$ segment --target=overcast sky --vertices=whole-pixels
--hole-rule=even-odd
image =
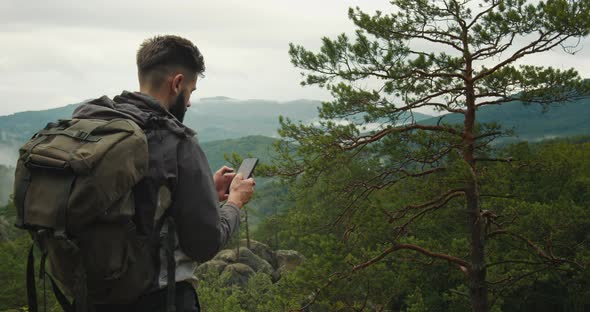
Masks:
[[[204,55],[207,69],[204,77],[197,85],[196,97],[227,96],[239,99],[267,99],[284,101],[302,98],[324,100],[329,98],[327,91],[314,87],[300,87],[300,71],[291,65],[288,54],[288,43],[293,42],[317,51],[322,36],[333,37],[343,32],[351,33],[355,28],[347,17],[348,6],[359,6],[369,12],[379,9],[387,12],[390,6],[386,0],[224,0],[206,1],[184,0],[149,1],[127,0],[76,1],[72,0],[38,1],[0,0],[0,116],[26,110],[38,110],[61,106],[104,95],[114,96],[124,90],[138,90],[134,55],[138,46],[146,38],[159,34],[177,34],[192,40]],[[527,63],[550,65],[562,68],[575,67],[583,77],[590,77],[590,41],[584,41],[581,46],[583,50],[574,57],[557,50],[531,58]]]

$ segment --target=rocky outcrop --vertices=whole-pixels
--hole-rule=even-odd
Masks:
[[[219,260],[214,259],[204,263],[198,267],[196,271],[196,275],[202,276],[206,274],[208,271],[213,270],[218,274],[221,274],[225,268],[228,264],[227,262],[220,260]]]
[[[240,263],[234,263],[226,266],[221,274],[228,274],[228,286],[237,285],[241,287],[245,287],[251,275],[254,274],[254,270],[247,265]]]
[[[220,275],[224,274],[228,276],[228,286],[233,285],[244,287],[253,273],[258,272],[270,275],[273,282],[278,281],[283,273],[292,271],[304,262],[304,257],[296,251],[292,250],[282,250],[274,251],[267,245],[257,241],[250,240],[250,249],[244,247],[240,247],[239,251],[235,249],[228,249],[220,251],[213,259],[200,265],[196,271],[197,277],[202,277],[208,272],[213,271]],[[246,240],[241,240],[240,246],[247,246]]]
[[[256,272],[261,272],[265,273],[270,274],[274,271],[274,268],[265,260],[257,255],[251,250],[244,247],[241,247],[239,251],[239,257],[238,262],[245,264],[249,266]]]
[[[267,245],[263,243],[254,240],[250,240],[250,244],[249,249],[255,254],[266,261],[274,268],[278,267],[276,255],[275,251]],[[247,240],[243,238],[240,242],[240,246],[247,246]]]
[[[213,259],[214,260],[218,260],[223,261],[228,263],[232,263],[237,262],[237,260],[236,251],[232,249],[227,249],[219,252]]]
[[[303,263],[304,257],[298,252],[294,250],[278,250],[276,253],[277,257],[278,269],[284,271],[292,271],[298,266]]]

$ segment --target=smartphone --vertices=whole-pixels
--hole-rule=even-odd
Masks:
[[[247,179],[251,177],[258,162],[258,158],[247,158],[242,160],[242,162],[236,174],[240,173],[243,175],[244,179]],[[231,184],[231,182],[226,191],[226,194],[229,194]]]

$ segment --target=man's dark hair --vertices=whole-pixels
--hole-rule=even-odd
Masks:
[[[164,35],[151,38],[144,41],[137,52],[137,64],[140,83],[148,83],[157,86],[161,84],[166,76],[177,70],[185,70],[192,74],[202,74],[205,70],[205,68],[203,56],[197,47],[190,41],[181,37],[173,35]]]

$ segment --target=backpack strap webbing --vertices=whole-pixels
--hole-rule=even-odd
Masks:
[[[81,263],[76,267],[74,275],[75,276],[74,297],[74,303],[76,312],[87,312],[91,310],[88,298],[88,294],[87,279],[86,271],[84,265]]]
[[[159,241],[160,247],[164,250],[167,264],[166,266],[167,270],[167,289],[166,312],[176,312],[176,282],[175,278],[176,268],[176,264],[174,256],[174,252],[176,243],[176,228],[175,223],[171,214],[171,202],[169,205],[163,209],[165,209],[160,218],[156,221],[154,230],[158,236],[162,231],[164,224],[168,227],[165,236]]]
[[[36,286],[35,277],[35,272],[34,265],[35,267],[34,247],[36,242],[34,241],[31,245],[28,256],[26,272],[27,270],[26,277],[27,299],[28,300],[29,312],[38,312],[38,307]],[[48,277],[52,285],[53,291],[57,300],[61,306],[64,312],[75,312],[73,305],[71,304],[50,275],[45,272],[45,266],[46,252],[42,256],[40,263],[40,278],[44,279]]]
[[[58,129],[52,128],[54,129],[42,130],[37,133],[44,136],[55,135],[62,135],[81,140],[91,142],[96,142],[100,141],[101,137],[92,135],[88,132],[83,131],[79,130],[74,130]]]
[[[171,216],[166,216],[167,230],[167,236],[164,240],[164,249],[166,253],[167,263],[167,297],[166,312],[176,312],[175,301],[176,297],[175,294],[176,293],[175,268],[176,265],[174,257],[175,240],[175,236],[176,230],[174,221]]]
[[[34,249],[35,243],[33,242],[29,251],[27,263],[26,285],[27,289],[27,298],[28,302],[29,312],[38,312],[37,299],[35,280],[34,261],[35,263],[34,254]]]
[[[48,276],[50,281],[51,282],[53,291],[57,300],[64,311],[65,312],[74,312],[74,308],[72,304],[71,304],[63,293],[59,288],[55,282],[52,277],[47,274],[46,276]]]

